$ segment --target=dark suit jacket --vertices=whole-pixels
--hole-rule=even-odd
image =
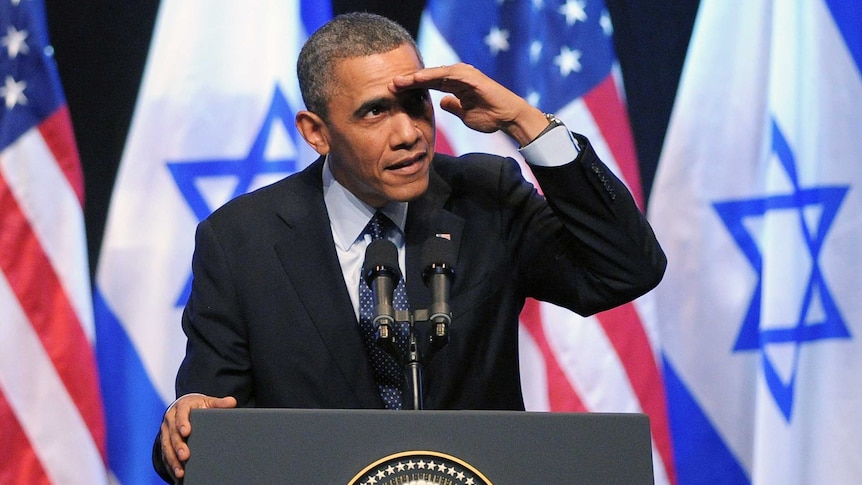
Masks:
[[[421,245],[437,233],[449,233],[457,251],[456,274],[451,291],[451,341],[425,368],[426,407],[430,409],[523,409],[518,368],[517,321],[525,296],[553,302],[585,315],[617,306],[647,292],[662,279],[665,258],[649,227],[621,182],[599,161],[586,141],[576,162],[560,168],[534,168],[534,173],[550,204],[522,179],[515,161],[481,154],[458,158],[436,155],[427,193],[409,205],[406,227],[406,279],[411,309],[429,307],[431,294],[422,281]],[[188,340],[187,355],[177,376],[177,396],[190,392],[237,397],[240,406],[323,408],[378,408],[382,406],[335,250],[322,193],[321,159],[304,171],[225,205],[199,226],[193,263],[193,290],[182,321]]]
[[[409,204],[406,226],[406,280],[411,309],[429,307],[431,294],[422,281],[421,245],[437,233],[449,233],[457,251],[450,303],[453,316],[450,343],[425,366],[426,409],[523,409],[518,362],[518,315],[527,296],[549,301],[586,315],[628,302],[654,287],[663,276],[666,260],[652,232],[624,185],[599,161],[586,139],[579,138],[583,147],[577,159],[564,167],[533,169],[547,200],[522,178],[516,161],[488,155],[434,156],[428,192]],[[176,382],[177,396],[196,391],[213,396],[235,395],[240,406],[320,408],[383,408],[335,250],[322,192],[322,159],[304,171],[226,204],[198,226],[193,264],[194,284],[182,321],[189,345]]]

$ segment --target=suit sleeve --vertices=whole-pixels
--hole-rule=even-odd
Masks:
[[[221,246],[209,221],[205,220],[197,227],[195,252],[192,263],[194,277],[192,291],[183,313],[182,326],[188,340],[185,357],[178,372],[176,382],[176,393],[178,397],[194,392],[220,397],[230,395],[236,397],[240,406],[253,405],[253,396],[250,363],[238,309],[229,271],[227,255]],[[152,451],[152,462],[157,475],[170,484],[172,480],[162,457],[159,432],[156,436]]]
[[[575,161],[558,167],[530,166],[547,201],[542,209],[526,212],[523,229],[524,235],[519,244],[520,275],[526,295],[566,307],[582,315],[588,315],[609,309],[635,299],[655,287],[664,275],[666,258],[651,228],[626,187],[597,156],[588,140],[580,135],[574,135],[582,147]]]
[[[176,392],[178,397],[193,392],[219,397],[230,395],[236,398],[240,407],[251,406],[254,401],[251,364],[247,343],[248,338],[232,277],[230,255],[221,245],[209,220],[204,220],[197,229],[195,251],[192,262],[193,276],[193,287],[182,317],[182,328],[187,337],[186,355],[178,371],[176,381]]]

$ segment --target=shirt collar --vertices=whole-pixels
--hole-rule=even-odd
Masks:
[[[328,214],[335,243],[340,249],[347,250],[358,240],[368,222],[377,210],[361,201],[336,180],[331,172],[327,156],[324,162],[323,173],[323,187],[324,201]],[[406,221],[408,202],[390,202],[380,210],[396,225],[403,234]]]

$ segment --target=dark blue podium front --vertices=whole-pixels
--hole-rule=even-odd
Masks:
[[[185,484],[338,484],[375,485],[421,483],[479,484],[653,484],[653,478],[649,420],[644,414],[499,412],[495,411],[427,411],[232,409],[228,410],[196,410],[192,412],[191,459],[187,462]]]

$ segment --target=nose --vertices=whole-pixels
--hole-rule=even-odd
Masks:
[[[409,148],[415,145],[419,140],[421,136],[421,130],[419,129],[418,122],[408,113],[403,111],[395,114],[391,119],[391,135],[393,148]]]

